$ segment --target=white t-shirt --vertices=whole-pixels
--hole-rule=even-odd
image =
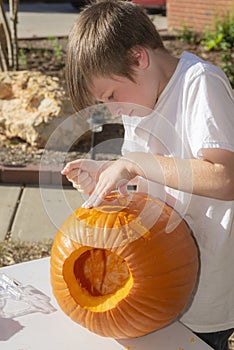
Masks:
[[[184,52],[180,59],[175,72],[160,96],[154,110],[150,115],[143,117],[134,117],[123,116],[123,122],[125,129],[125,138],[122,150],[123,154],[136,151],[149,152],[182,159],[202,158],[202,148],[219,148],[234,151],[234,101],[233,92],[227,79],[220,69],[204,61],[192,54]],[[138,177],[138,191],[144,192],[167,201],[177,210],[190,226],[197,241],[200,250],[201,264],[201,270],[198,286],[191,305],[181,318],[183,323],[196,332],[211,332],[228,329],[234,327],[234,220],[234,201],[223,201],[199,196],[174,190]]]

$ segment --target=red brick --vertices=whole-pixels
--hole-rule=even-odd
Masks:
[[[192,0],[167,0],[167,13],[168,27],[171,29],[182,29],[186,26],[197,31],[204,31],[208,26],[211,30],[214,26],[216,18],[220,18],[230,11],[234,6],[233,0],[200,0],[196,1]]]

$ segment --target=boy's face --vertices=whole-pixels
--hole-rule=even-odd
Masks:
[[[108,107],[113,115],[121,115],[123,114],[131,116],[144,116],[150,113],[154,107],[157,101],[159,88],[159,83],[155,84],[155,80],[154,80],[146,74],[139,69],[134,76],[135,83],[126,77],[114,76],[110,78],[93,78],[93,86],[90,91],[92,95],[97,101],[105,103]]]

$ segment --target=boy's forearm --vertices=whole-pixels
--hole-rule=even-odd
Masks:
[[[234,200],[233,175],[226,171],[225,167],[221,164],[214,164],[208,161],[197,159],[181,159],[138,152],[133,152],[128,154],[124,157],[130,161],[130,171],[151,181],[153,181],[181,191],[187,192],[202,196],[210,197],[222,200]]]

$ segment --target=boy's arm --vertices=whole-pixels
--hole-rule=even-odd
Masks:
[[[152,181],[155,181],[172,188],[202,196],[214,198],[222,200],[234,200],[234,152],[222,149],[202,149],[203,159],[185,159],[171,158],[163,156],[156,156],[148,154],[145,154],[141,169],[141,176]],[[137,163],[138,155],[133,153],[127,157]]]
[[[181,159],[155,155],[149,153],[137,152],[128,153],[125,157],[119,159],[106,169],[100,173],[99,180],[94,191],[88,200],[84,203],[84,207],[98,206],[106,195],[113,190],[118,189],[122,194],[126,194],[126,183],[136,176],[141,176],[144,178],[181,191],[188,192],[198,195],[224,200],[234,200],[234,152],[222,149],[202,149],[203,159]]]

